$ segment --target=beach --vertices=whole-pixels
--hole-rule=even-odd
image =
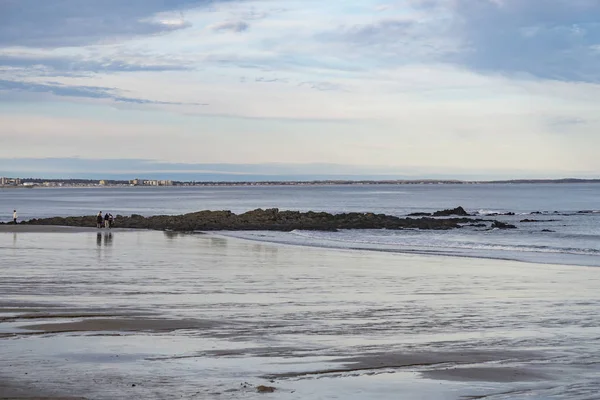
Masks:
[[[600,323],[595,315],[600,303],[598,268],[527,263],[511,261],[296,246],[245,240],[216,234],[184,234],[163,232],[5,226],[0,233],[0,398],[75,398],[98,399],[132,398],[299,399],[455,399],[478,398],[503,399],[592,399],[598,389]],[[274,388],[274,393],[261,393],[260,386]]]

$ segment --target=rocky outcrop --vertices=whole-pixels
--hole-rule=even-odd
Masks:
[[[492,222],[491,228],[504,229],[514,229],[518,228],[514,225],[495,220],[495,221]]]
[[[459,206],[459,207],[453,209],[449,209],[440,211],[433,212],[433,216],[469,216],[469,214],[465,211],[463,207]]]
[[[463,218],[448,218],[444,219],[426,218],[401,218],[384,214],[364,213],[352,213],[332,214],[324,212],[315,212],[281,211],[277,209],[259,209],[240,214],[235,214],[230,211],[203,211],[176,216],[165,215],[145,217],[138,215],[124,216],[118,215],[115,219],[115,228],[129,228],[178,231],[204,231],[227,230],[231,231],[254,230],[289,231],[296,230],[311,230],[334,231],[340,229],[420,229],[443,230],[458,228],[463,224],[471,223],[478,220]],[[81,217],[58,217],[25,221],[24,224],[39,225],[54,225],[88,227],[96,227],[96,216],[83,216]]]

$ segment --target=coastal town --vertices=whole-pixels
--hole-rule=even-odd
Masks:
[[[119,186],[166,186],[183,185],[185,182],[175,182],[171,180],[153,180],[133,179],[128,181],[120,180],[101,180],[79,179],[49,179],[27,178],[18,178],[0,177],[0,187],[6,188],[27,187],[96,187]]]
[[[348,185],[352,184],[359,185],[386,184],[461,184],[469,182],[456,180],[325,180],[303,181],[239,181],[235,182],[229,181],[182,181],[147,179],[117,180],[65,179],[13,178],[2,177],[0,180],[0,187],[5,188],[14,188],[23,187],[27,188],[42,187],[160,187],[183,186],[251,186],[282,185]]]
[[[510,183],[514,184],[549,183],[557,184],[566,183],[600,183],[600,179],[576,179],[572,178],[558,179],[529,179],[488,181],[417,179],[411,180],[402,179],[394,180],[350,180],[344,179],[334,180],[286,181],[277,180],[267,181],[183,181],[148,179],[116,180],[106,179],[102,180],[86,179],[53,179],[0,177],[0,188],[58,188],[63,187],[67,188],[80,187],[84,188],[97,187],[162,187],[183,186],[187,187],[194,186],[294,186],[317,185],[450,185]]]

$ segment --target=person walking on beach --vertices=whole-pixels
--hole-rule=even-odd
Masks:
[[[110,226],[109,213],[105,213],[104,222],[104,227],[108,229],[109,227],[110,229]]]
[[[97,228],[102,228],[103,219],[102,215],[102,211],[100,211],[97,216]]]
[[[13,223],[16,224],[17,224],[17,219],[18,217],[16,209],[14,210],[13,211]]]
[[[114,218],[112,214],[113,213],[109,213],[109,228],[112,228],[113,226]]]

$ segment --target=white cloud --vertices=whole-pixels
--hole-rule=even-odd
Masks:
[[[244,21],[223,21],[225,22],[220,22],[209,26],[208,29],[213,31],[220,32],[230,31],[231,32],[241,32],[245,31],[249,28],[249,24]]]

